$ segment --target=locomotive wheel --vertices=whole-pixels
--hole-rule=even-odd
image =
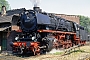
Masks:
[[[51,39],[47,38],[48,42],[47,47],[47,52],[50,52],[53,48],[53,40],[54,39],[50,38]]]
[[[36,55],[40,55],[40,51],[39,47],[37,47],[33,49],[33,55],[35,56]]]
[[[41,55],[46,54],[46,50],[45,49],[41,49],[40,53]]]
[[[24,54],[22,55],[26,54],[26,52],[25,48],[20,48],[20,54]]]

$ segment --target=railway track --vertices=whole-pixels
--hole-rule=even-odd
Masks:
[[[21,56],[17,57],[19,56],[7,55],[9,54],[5,55],[0,56],[0,59],[3,60],[21,60],[19,59],[24,60],[73,60],[71,59],[78,60],[90,60],[90,53],[86,52],[73,52],[72,54],[72,52],[68,54],[63,55],[65,54],[60,55],[62,54],[57,55],[51,54],[42,55],[38,56],[33,56],[23,57]],[[90,49],[90,48],[87,48],[90,46],[90,42],[89,41],[86,45],[85,44],[86,48]],[[83,49],[81,48],[85,46],[81,46],[80,49]],[[80,48],[76,48],[75,50],[76,50]],[[72,48],[74,48],[73,46]],[[72,49],[72,51],[73,51],[73,50]],[[76,54],[75,55],[75,53],[76,53]],[[78,54],[77,55],[77,53],[78,53]]]

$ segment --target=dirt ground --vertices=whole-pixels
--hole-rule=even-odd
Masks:
[[[85,59],[90,57],[90,43],[89,45],[83,46],[79,47],[81,48],[76,48],[74,52],[73,49],[69,54],[63,55],[64,54],[59,52],[52,54],[50,53],[45,55],[35,56],[30,56],[26,57],[22,56],[18,56],[14,55],[13,57],[13,55],[1,54],[0,55],[0,60],[90,60],[90,59]]]

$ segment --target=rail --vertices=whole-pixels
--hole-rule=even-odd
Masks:
[[[80,47],[83,46],[83,45],[79,44],[81,45],[77,45],[67,49],[65,49],[64,54],[65,55],[69,54],[69,52],[70,54],[72,50],[76,51],[75,50],[77,47],[80,51]],[[90,45],[90,41],[86,41],[88,42],[84,45],[86,46],[86,45]]]
[[[76,51],[75,50],[77,47],[80,51],[80,46],[83,46],[81,45],[77,45],[70,48],[66,49],[65,48],[64,55],[70,54],[68,53],[71,53],[72,50]]]
[[[73,51],[74,53],[76,48],[80,50],[80,47],[84,45],[77,45],[70,48],[66,49],[65,50],[63,55],[67,55],[71,53]],[[90,54],[83,57],[85,58],[82,59],[78,59],[81,60],[90,60]],[[88,41],[85,45],[85,46],[90,45],[90,41]]]

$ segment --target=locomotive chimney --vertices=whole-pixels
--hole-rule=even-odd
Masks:
[[[41,7],[33,7],[33,11],[34,9],[36,12],[40,12],[43,11],[39,8]]]
[[[1,11],[2,16],[6,15],[6,7],[4,6],[2,6]]]
[[[37,12],[41,12],[42,11],[39,6],[40,2],[40,0],[30,0],[33,4],[34,5],[33,10],[35,10]]]

